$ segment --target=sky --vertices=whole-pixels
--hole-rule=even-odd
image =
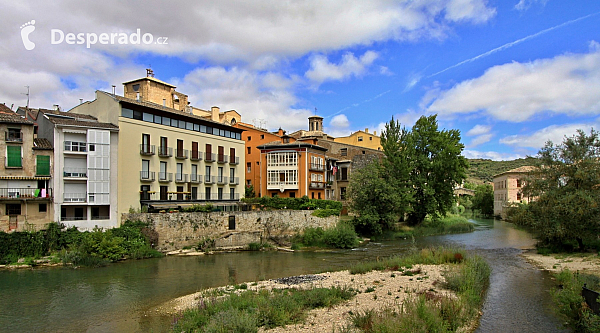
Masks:
[[[157,78],[177,86],[176,90],[188,95],[192,105],[205,110],[217,105],[223,110],[236,109],[242,116],[242,121],[275,130],[281,128],[289,132],[308,127],[308,117],[315,114],[324,117],[325,132],[333,136],[346,136],[357,130],[381,131],[393,117],[409,129],[420,116],[436,114],[440,128],[460,130],[465,157],[507,160],[535,155],[548,140],[557,143],[581,130],[600,129],[600,0],[413,0],[243,1],[163,1],[153,0],[55,1],[0,1],[0,104],[26,106],[29,85],[29,106],[35,108],[51,108],[58,103],[64,111],[95,97],[95,90],[112,91],[112,84],[122,94],[122,83],[146,76],[146,68],[152,68]]]

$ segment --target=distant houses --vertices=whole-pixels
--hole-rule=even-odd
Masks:
[[[524,184],[524,180],[530,172],[536,169],[532,166],[523,166],[496,175],[493,177],[494,197],[494,215],[504,218],[508,207],[512,204],[517,203],[527,203],[531,201],[531,199],[523,195],[522,190]]]

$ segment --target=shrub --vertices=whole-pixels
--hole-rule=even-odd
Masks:
[[[316,209],[311,215],[318,217],[323,218],[331,216],[339,216],[341,210],[335,209]]]
[[[208,204],[202,205],[196,204],[189,207],[183,208],[179,211],[184,212],[211,212],[215,210],[215,209],[212,204]]]
[[[357,246],[359,242],[358,237],[351,224],[340,222],[333,228],[325,230],[320,227],[314,228],[310,227],[304,229],[302,236],[298,237],[301,243],[306,246],[316,246],[338,248],[352,248]]]
[[[566,319],[568,325],[577,332],[600,332],[600,316],[594,314],[584,301],[584,299],[581,295],[583,284],[587,284],[588,288],[597,290],[600,286],[600,278],[596,276],[584,274],[574,274],[568,269],[554,275],[558,283],[562,288],[553,290],[552,295],[558,307],[558,313]]]

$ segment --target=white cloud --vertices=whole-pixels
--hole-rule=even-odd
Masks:
[[[596,121],[595,123],[583,124],[585,123],[576,124],[552,125],[527,135],[513,135],[500,139],[500,143],[517,147],[528,147],[537,149],[541,149],[547,141],[551,141],[555,144],[561,143],[566,135],[568,137],[576,134],[577,129],[581,129],[588,133],[592,127],[596,129],[600,128],[600,121]]]
[[[482,0],[450,0],[446,9],[446,19],[453,21],[471,21],[475,23],[481,23],[486,21],[495,16],[496,10],[487,6],[487,2]]]
[[[348,128],[350,125],[350,123],[347,117],[343,114],[340,114],[333,117],[330,122],[330,126],[338,128]]]
[[[491,130],[491,126],[482,125],[478,124],[479,125],[476,125],[465,134],[468,136],[476,136],[486,134],[490,132]]]
[[[320,83],[327,81],[339,81],[344,80],[353,76],[358,77],[362,76],[367,70],[370,65],[378,58],[378,54],[373,51],[368,51],[358,58],[351,53],[344,54],[339,64],[334,64],[328,61],[326,57],[322,55],[317,55],[312,58],[310,64],[310,69],[304,74],[307,78],[315,82]]]
[[[478,136],[471,140],[471,141],[468,146],[468,147],[473,148],[482,144],[489,142],[494,135],[494,134],[489,133],[491,134],[483,134]]]
[[[444,115],[455,114],[465,114],[483,111],[497,119],[516,122],[524,121],[537,114],[549,111],[555,113],[571,115],[591,115],[600,114],[600,50],[593,50],[586,54],[568,54],[526,63],[515,62],[490,68],[480,77],[464,81],[445,91],[440,92],[426,109],[430,112]],[[433,93],[423,97],[422,104],[427,105],[426,98],[431,100]]]
[[[470,159],[490,159],[496,161],[509,160],[513,160],[526,157],[523,155],[507,153],[501,153],[493,151],[480,151],[464,149],[462,155]]]
[[[515,6],[514,8],[520,11],[523,11],[529,9],[532,5],[536,3],[540,3],[544,7],[548,0],[520,0]]]

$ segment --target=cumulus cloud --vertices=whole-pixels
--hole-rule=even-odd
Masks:
[[[500,143],[516,147],[523,147],[539,149],[543,147],[547,141],[551,141],[556,144],[561,143],[566,135],[568,137],[576,134],[577,129],[581,129],[588,133],[591,128],[597,129],[600,128],[600,121],[592,123],[567,124],[563,125],[552,125],[537,131],[532,134],[524,135],[512,135],[500,139]]]
[[[567,54],[548,59],[543,59],[525,63],[516,62],[492,67],[478,78],[467,80],[457,84],[449,90],[436,92],[437,96],[431,99],[431,95],[425,96],[432,101],[426,109],[430,112],[446,115],[457,114],[467,114],[482,111],[497,119],[515,122],[522,122],[537,114],[544,112],[572,115],[593,115],[600,114],[600,50],[592,49],[588,54]]]
[[[515,6],[514,8],[517,10],[522,11],[529,9],[532,5],[538,3],[542,5],[544,7],[548,0],[520,0]]]
[[[320,83],[327,81],[341,81],[353,76],[361,76],[366,72],[368,67],[377,59],[378,55],[375,51],[368,51],[358,58],[351,53],[344,54],[339,64],[334,64],[328,61],[326,57],[322,55],[317,55],[312,58],[310,64],[310,69],[304,74],[307,78],[315,82]]]
[[[464,149],[462,155],[470,159],[490,159],[496,161],[509,160],[513,160],[526,157],[523,155],[508,153],[501,153],[493,151],[481,151]]]
[[[343,114],[340,114],[333,117],[330,122],[330,126],[338,128],[348,128],[350,125],[350,123],[347,117]]]
[[[486,1],[458,0],[452,0],[448,3],[445,16],[448,20],[455,21],[471,21],[475,23],[481,23],[486,21],[495,16],[496,10],[493,8],[488,7]]]
[[[242,114],[242,121],[251,123],[253,119],[267,121],[266,128],[273,129],[280,127],[289,131],[306,127],[307,118],[312,114],[308,109],[301,109],[290,107],[298,102],[293,92],[293,81],[279,74],[271,72],[260,74],[246,69],[235,67],[229,69],[222,67],[213,67],[194,70],[188,74],[177,84],[177,90],[188,94],[191,104],[202,109],[207,109],[215,105],[220,107],[222,111],[234,109]]]
[[[466,135],[471,136],[476,136],[486,134],[490,132],[491,128],[491,126],[482,125],[478,124],[479,125],[476,125],[466,133]]]

